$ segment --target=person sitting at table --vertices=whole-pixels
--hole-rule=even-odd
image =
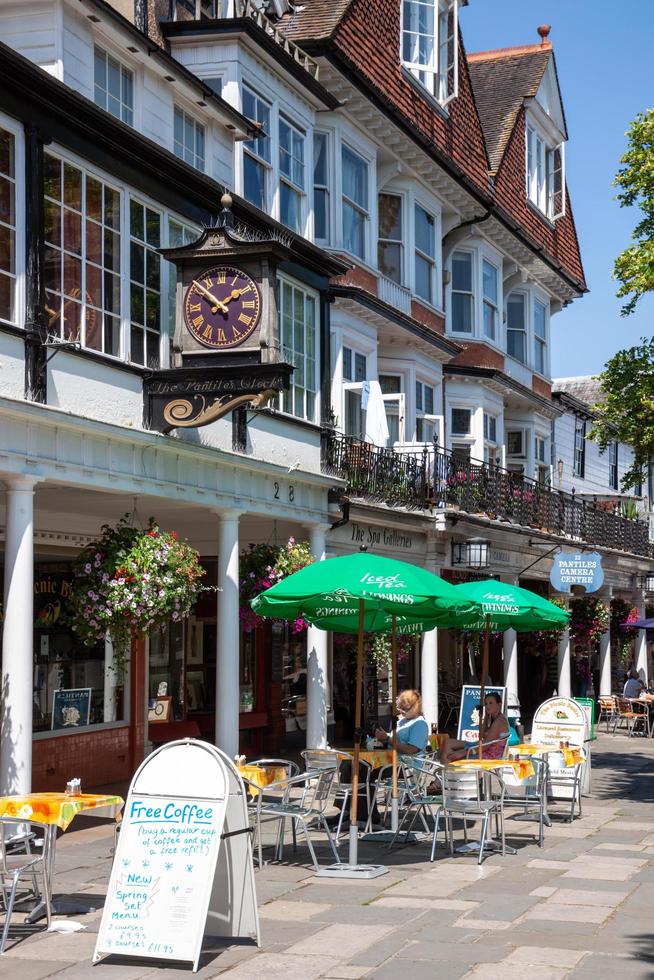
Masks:
[[[481,739],[483,744],[482,753],[482,759],[501,759],[504,755],[505,748],[510,734],[509,723],[501,711],[501,698],[496,692],[489,692],[484,699],[484,714],[483,731]],[[441,749],[441,762],[447,765],[454,761],[465,757],[472,747],[471,743],[448,739]]]
[[[624,685],[623,692],[623,697],[631,699],[638,699],[644,686],[635,669],[632,668],[629,672],[628,677]]]
[[[396,743],[398,753],[405,755],[415,755],[424,751],[428,743],[429,737],[429,726],[422,713],[422,701],[420,693],[416,690],[408,689],[399,693],[396,703],[398,718],[396,726]],[[375,731],[375,738],[390,748],[392,747],[392,734],[378,727]]]

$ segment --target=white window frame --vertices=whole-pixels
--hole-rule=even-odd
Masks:
[[[477,318],[476,311],[476,278],[477,256],[476,250],[461,248],[455,248],[452,253],[450,263],[450,307],[447,319],[450,325],[450,332],[461,337],[474,337],[476,333],[476,322]],[[470,296],[471,322],[469,331],[454,330],[453,313],[453,296],[455,293],[463,295]],[[471,288],[469,292],[465,290],[454,288],[453,278],[453,267],[454,257],[458,254],[464,254],[470,256],[470,276]]]
[[[481,338],[495,345],[498,345],[499,341],[500,315],[500,295],[501,285],[500,268],[486,255],[482,253],[480,266],[481,284],[482,318],[481,316]],[[494,302],[490,297],[486,296],[484,285],[484,268],[486,264],[493,269],[495,274],[496,294]],[[494,331],[493,335],[486,333],[486,320],[485,311],[487,307],[493,314]]]
[[[499,429],[499,418],[495,414],[484,409],[483,416],[484,462],[497,466],[497,457],[500,455],[499,450],[498,433]]]
[[[273,163],[276,148],[273,144],[273,133],[276,125],[274,104],[260,95],[256,90],[256,81],[252,82],[242,77],[239,92],[241,103],[241,111],[245,113],[244,100],[244,91],[247,90],[249,95],[254,99],[257,107],[257,122],[259,113],[258,104],[260,103],[267,108],[268,116],[268,129],[266,135],[242,142],[240,183],[242,196],[247,200],[245,189],[245,157],[249,156],[257,165],[262,167],[263,171],[264,199],[261,206],[264,211],[271,209],[272,199],[271,187],[272,177],[274,172]],[[268,151],[268,157],[262,154],[255,148],[260,139]],[[258,202],[250,202],[259,207]]]
[[[468,439],[474,442],[474,409],[466,405],[450,404],[449,409],[450,434],[452,438],[457,440]],[[467,432],[464,432],[454,429],[454,411],[467,411],[469,418],[469,428]]]
[[[314,130],[312,136],[312,195],[313,229],[314,240],[318,243],[325,245],[329,245],[332,239],[332,217],[331,213],[332,189],[331,169],[332,163],[333,134],[325,130]],[[326,237],[319,238],[316,231],[315,213],[316,191],[324,192],[325,198]],[[316,183],[316,176],[315,169],[317,156],[315,148],[316,138],[324,139],[326,156],[325,167],[326,184]]]
[[[400,5],[401,16],[400,33],[400,59],[404,68],[411,73],[442,106],[446,106],[458,95],[459,75],[458,42],[458,0],[413,0],[423,6],[433,7],[435,33],[432,39],[432,47],[433,55],[431,64],[403,60],[405,28],[404,24],[405,2],[412,2],[412,0],[401,0]],[[450,50],[453,56],[450,61]]]
[[[513,290],[506,299],[506,351],[507,355],[517,362],[527,366],[529,362],[529,333],[528,326],[529,320],[530,298],[528,294],[519,290]],[[511,326],[509,320],[509,311],[511,302],[518,298],[522,301],[523,315],[523,325],[522,330]],[[509,347],[509,335],[515,333],[522,333],[523,339],[523,357],[519,357],[514,353],[512,353]]]
[[[574,416],[574,423],[573,458],[573,476],[581,479],[585,479],[586,447],[586,432],[587,426],[585,420]]]
[[[391,368],[389,369],[379,369],[378,373],[378,377],[392,377],[397,379],[399,384],[399,390],[388,394],[382,393],[383,402],[385,407],[390,406],[396,407],[396,411],[391,411],[391,416],[397,413],[398,423],[398,439],[393,441],[390,437],[390,424],[389,427],[389,442],[391,446],[397,443],[404,443],[405,439],[406,423],[406,399],[404,387],[405,383],[405,379],[403,373]],[[389,412],[386,412],[388,422]]]
[[[93,50],[93,97],[94,103],[119,120],[132,127],[135,125],[136,81],[135,72],[113,53],[100,44],[95,43]],[[105,83],[108,82],[109,61],[115,62],[120,74],[120,88],[119,113],[113,112],[109,107],[109,94],[108,83],[104,87],[99,85],[96,75],[96,59],[99,55],[104,59]],[[124,101],[124,85],[127,76],[131,89],[131,104]],[[102,101],[98,101],[98,89],[105,94]]]
[[[548,453],[548,444],[551,437],[537,430],[534,435],[534,477],[539,482],[545,484],[550,477],[551,471],[551,449]],[[539,453],[542,447],[542,457]]]
[[[407,211],[407,204],[405,196],[401,191],[386,187],[377,192],[377,267],[381,276],[401,287],[405,287],[406,277],[406,254],[407,224],[408,220]],[[381,196],[397,198],[400,203],[400,239],[381,238],[380,229],[380,211],[379,200]],[[385,243],[399,246],[399,280],[394,279],[383,271],[381,267],[379,252],[379,245]]]
[[[320,348],[320,305],[318,292],[310,287],[286,274],[277,273],[278,282],[280,343],[282,351],[291,352],[290,362],[294,364],[295,356],[295,335],[294,326],[291,330],[292,338],[292,347],[284,342],[285,338],[283,321],[284,307],[284,286],[286,285],[305,294],[305,303],[308,296],[314,300],[313,375],[311,388],[307,383],[307,344],[306,325],[303,339],[304,349],[302,353],[305,359],[304,372],[305,381],[302,387],[303,391],[303,408],[302,415],[284,408],[285,393],[281,394],[278,401],[279,410],[285,415],[311,423],[315,423],[320,417],[320,397],[319,374]],[[307,410],[307,393],[313,394],[313,410],[309,418]],[[291,377],[291,387],[286,396],[295,400],[295,386]]]
[[[0,319],[0,323],[8,323],[15,326],[24,327],[25,316],[25,222],[18,217],[25,214],[25,157],[24,134],[23,127],[10,117],[0,114],[0,127],[11,135],[14,141],[14,225],[6,225],[14,230],[14,272],[2,273],[14,281],[13,320]]]
[[[343,342],[341,350],[342,396],[342,430],[344,434],[354,438],[363,439],[365,434],[365,410],[361,405],[364,382],[368,380],[369,362],[370,355],[361,351],[348,340]],[[347,432],[346,424],[347,412],[347,400],[348,392],[358,397],[361,422],[361,431],[357,433]],[[345,352],[346,348],[351,355],[352,373],[356,377],[355,365],[357,357],[364,359],[364,377],[360,380],[345,377]]]
[[[183,105],[175,103],[173,109],[173,152],[177,157],[203,173],[206,171],[208,142],[208,127],[194,114],[186,109]],[[192,153],[193,160],[189,161],[186,157],[186,142],[180,143],[175,137],[175,122],[178,112],[182,117],[183,132],[185,138],[187,123],[192,124],[194,145]],[[202,135],[202,151],[201,166],[198,151],[198,135],[200,131]],[[178,152],[178,146],[182,148],[182,153]]]
[[[341,178],[340,195],[340,238],[343,249],[357,261],[365,264],[369,262],[372,215],[371,207],[375,197],[372,181],[372,177],[374,160],[367,154],[363,152],[350,139],[346,138],[340,141],[339,158]],[[345,194],[343,175],[344,170],[343,163],[343,155],[346,150],[362,161],[366,166],[367,176],[366,209],[354,201]],[[363,238],[364,252],[362,256],[348,249],[345,240],[345,232],[344,209],[346,204],[364,216],[364,233]]]
[[[617,491],[619,490],[619,444],[617,440],[613,440],[608,445],[608,480],[610,489]]]
[[[418,301],[439,310],[442,301],[439,295],[439,257],[441,249],[440,220],[440,210],[428,206],[417,196],[413,201],[412,221],[413,243],[412,282],[411,288],[413,294]],[[418,247],[416,231],[417,226],[416,213],[418,207],[433,220],[434,250],[433,257],[428,256]],[[417,261],[418,257],[430,265],[431,291],[431,299],[426,298],[417,292]]]
[[[515,460],[527,460],[528,454],[528,447],[527,442],[528,430],[523,426],[510,422],[505,422],[505,434],[506,454],[508,459]],[[511,452],[509,445],[509,436],[519,433],[521,437],[521,452]]]
[[[424,380],[417,376],[415,384],[416,391],[415,400],[415,441],[419,443],[433,443],[435,439],[441,440],[441,416],[435,413],[437,388],[437,384],[432,381]],[[420,437],[418,433],[418,422],[424,425],[431,426],[431,438],[425,438],[425,433]],[[426,411],[425,390],[432,390],[432,412]],[[418,389],[420,389],[420,399],[418,399]]]
[[[277,122],[277,162],[279,173],[279,221],[296,234],[303,235],[306,222],[307,155],[307,134],[305,129],[301,128],[282,112],[278,112]],[[290,132],[299,137],[302,153],[301,165],[302,169],[302,184],[297,184],[293,177],[283,172],[281,163],[282,151],[281,129],[283,125],[289,128]],[[294,228],[286,224],[282,216],[282,184],[288,187],[290,191],[298,196],[298,226]],[[291,152],[291,160],[296,160],[295,155]]]
[[[555,143],[544,134],[541,128],[528,118],[525,127],[525,165],[526,195],[531,204],[550,220],[554,222],[566,214],[566,184],[565,141]]]
[[[549,301],[539,294],[534,294],[533,299],[532,326],[533,342],[533,349],[532,353],[533,361],[533,370],[544,377],[549,377]],[[544,313],[543,319],[544,333],[543,338],[536,333],[536,311],[537,305],[542,306]],[[539,348],[542,356],[542,370],[538,363],[538,359],[537,352]]]

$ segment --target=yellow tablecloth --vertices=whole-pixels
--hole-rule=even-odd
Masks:
[[[237,766],[239,773],[255,786],[248,787],[251,796],[257,796],[257,791],[255,787],[264,788],[272,783],[283,782],[287,777],[287,770],[282,766],[277,767],[269,766],[260,766],[252,764],[246,764]]]
[[[110,806],[117,808],[115,819],[120,820],[120,811],[125,801],[119,796],[108,795],[82,794],[78,796],[69,796],[64,793],[44,792],[18,796],[0,797],[0,817],[18,818],[56,826],[65,831],[78,812]]]
[[[506,759],[490,760],[465,759],[455,761],[451,763],[452,766],[460,768],[480,768],[487,771],[494,771],[499,769],[508,767],[512,768],[517,778],[520,780],[528,778],[534,775],[534,767],[529,760],[522,760],[514,761]]]
[[[367,762],[375,769],[392,764],[392,750],[379,748],[369,751],[361,749],[359,753],[360,759]],[[342,750],[336,749],[337,752],[343,751],[348,756],[354,756],[354,748]]]
[[[576,747],[562,748],[556,744],[530,743],[525,743],[512,746],[512,750],[517,751],[523,755],[546,755],[549,753],[562,753],[566,767],[572,767],[585,761],[585,754],[582,748]]]

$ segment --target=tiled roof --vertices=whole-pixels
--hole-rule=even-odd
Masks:
[[[315,40],[330,37],[354,0],[302,0],[294,5],[295,9],[284,15],[276,24],[289,39],[297,42],[308,39]]]
[[[578,377],[558,378],[553,380],[552,387],[553,394],[568,394],[584,404],[590,406],[596,404],[602,400],[602,396],[601,381],[590,376],[576,376]]]
[[[519,110],[525,99],[536,95],[552,52],[552,46],[548,43],[468,54],[468,63],[476,104],[484,132],[492,173],[497,171],[514,128]]]

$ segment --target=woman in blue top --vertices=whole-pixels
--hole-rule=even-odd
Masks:
[[[398,717],[396,728],[397,750],[402,755],[415,755],[424,751],[428,743],[429,735],[429,726],[422,714],[421,694],[415,690],[410,689],[400,692],[396,702]],[[392,735],[378,727],[375,732],[376,739],[390,746],[392,742]]]

